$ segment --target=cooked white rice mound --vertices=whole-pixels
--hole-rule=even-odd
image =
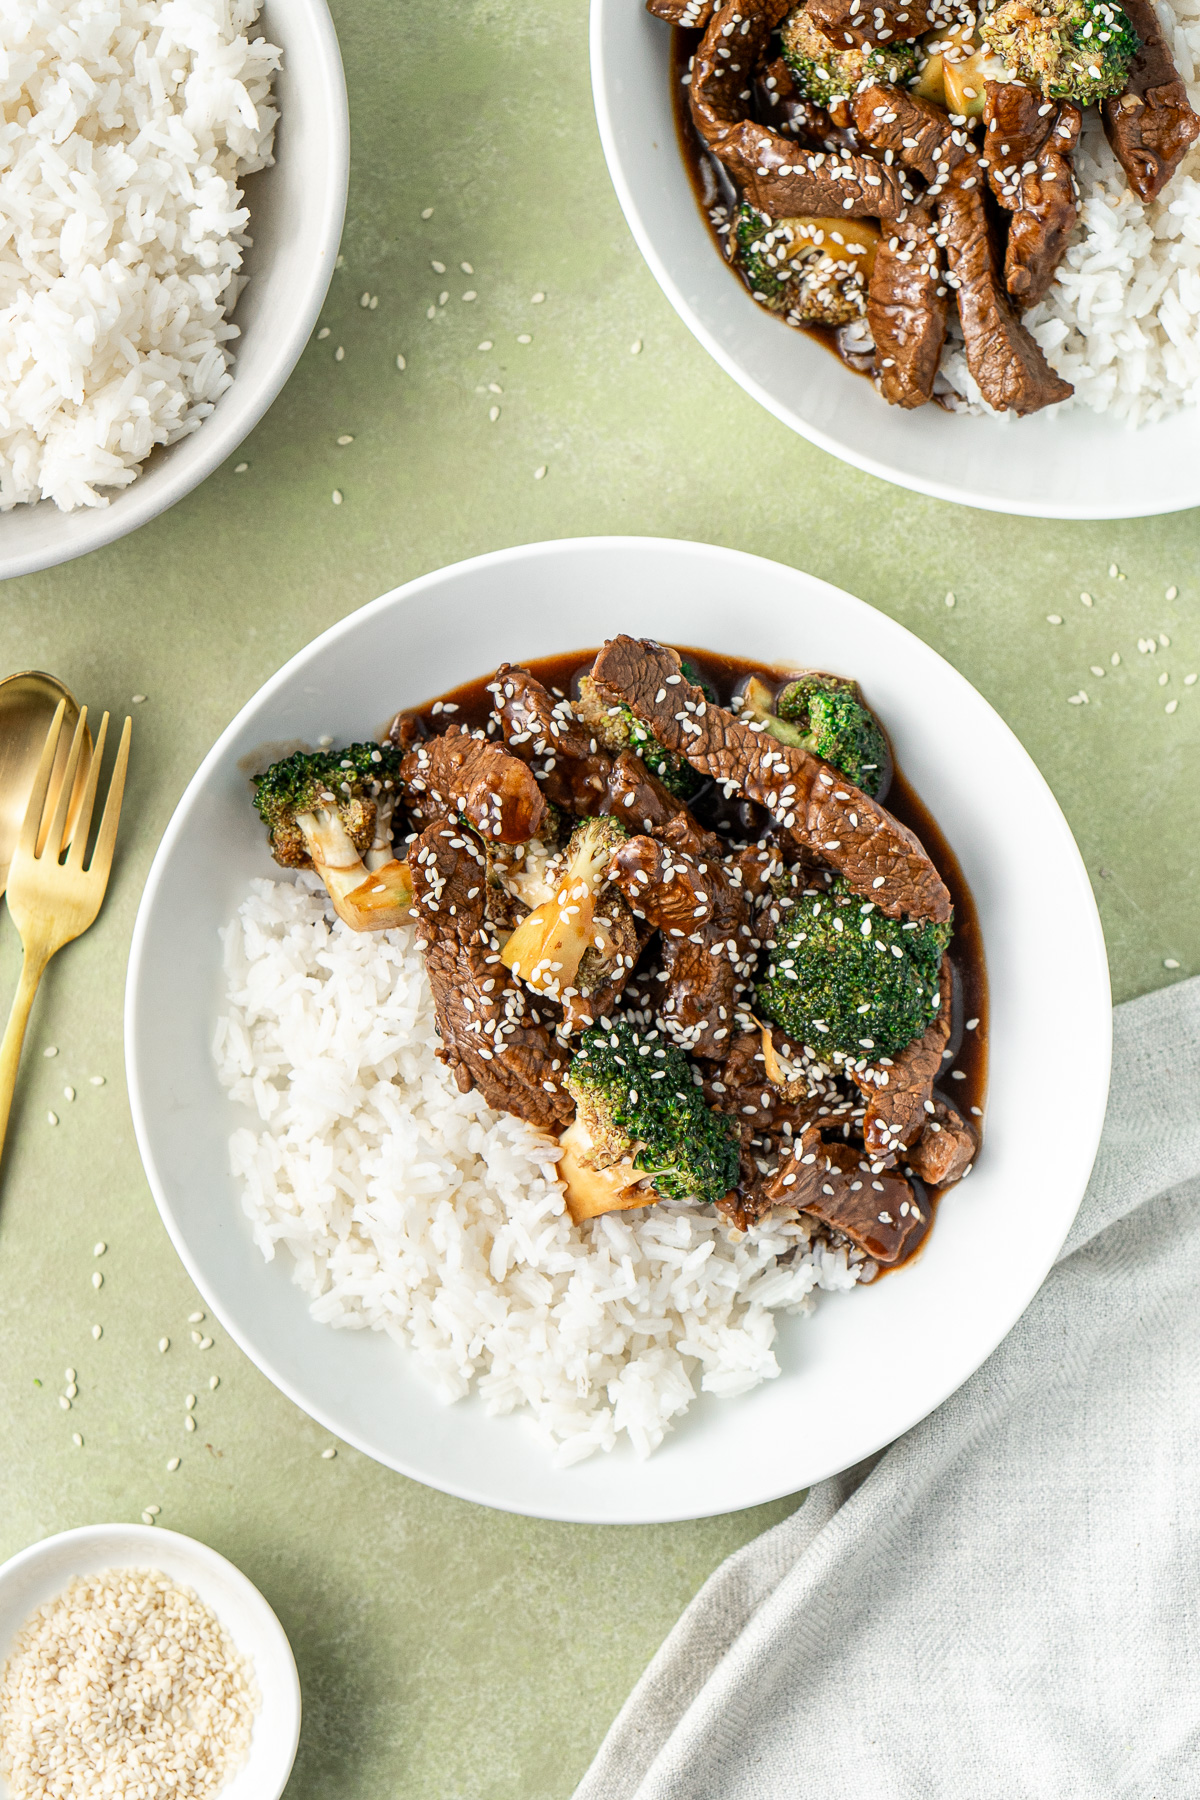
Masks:
[[[1074,162],[1080,193],[1080,222],[1047,298],[1023,317],[1054,368],[1075,386],[1075,396],[1064,407],[1084,405],[1135,426],[1153,421],[1200,400],[1200,144],[1194,146],[1158,199],[1147,206],[1136,197],[1107,142],[1097,109],[1088,110]],[[1200,111],[1200,0],[1156,0],[1158,12],[1193,107]],[[942,371],[953,387],[981,410],[988,410],[966,366],[959,333],[943,355]]]
[[[260,1251],[270,1261],[281,1246],[317,1320],[334,1327],[383,1329],[414,1355],[445,1402],[461,1399],[474,1383],[493,1414],[526,1406],[564,1464],[613,1447],[622,1432],[642,1457],[652,1452],[698,1390],[732,1398],[777,1375],[775,1311],[808,1312],[813,1288],[847,1289],[856,1283],[845,1252],[811,1240],[805,1221],[769,1222],[735,1242],[712,1209],[669,1203],[572,1225],[555,1174],[558,1143],[458,1088],[435,1053],[439,1042],[422,956],[410,929],[358,935],[333,918],[313,877],[295,882],[258,880],[225,935],[227,1006],[214,1046],[221,1082],[260,1120],[231,1137],[232,1164]]]
[[[109,503],[102,490],[126,487],[155,445],[171,443],[197,429],[231,381],[229,344],[239,333],[227,317],[245,280],[239,275],[249,217],[237,181],[270,163],[276,118],[269,94],[281,51],[248,33],[259,13],[258,0],[0,0],[0,510],[49,496],[64,510]]]

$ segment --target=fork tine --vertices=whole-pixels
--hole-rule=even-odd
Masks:
[[[131,717],[126,716],[98,834],[88,872],[107,882],[120,815],[127,768],[132,725]],[[102,724],[102,734],[107,721],[107,713]]]
[[[31,790],[17,848],[22,855],[34,856],[52,769],[57,751],[66,704],[65,700],[60,700],[48,731],[45,744]]]
[[[82,706],[79,713],[53,816],[43,842],[43,854],[47,848],[56,863],[63,847],[69,810],[82,748],[86,740],[87,706]]]
[[[86,784],[75,822],[67,867],[78,872],[82,871],[88,840],[104,749],[109,714],[104,713],[89,767]],[[67,793],[66,782],[62,792]]]

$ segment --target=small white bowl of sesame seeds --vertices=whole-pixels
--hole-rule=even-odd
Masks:
[[[213,1549],[180,1534],[152,1526],[118,1523],[82,1527],[39,1541],[0,1566],[0,1800],[33,1800],[60,1791],[133,1792],[191,1800],[278,1800],[288,1780],[298,1745],[301,1710],[299,1679],[288,1639],[269,1604],[244,1574]]]

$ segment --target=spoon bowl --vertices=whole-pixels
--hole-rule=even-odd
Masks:
[[[71,735],[79,715],[79,705],[64,684],[50,674],[27,670],[0,680],[0,897],[6,888],[11,860],[25,815],[33,781],[52,720],[60,702],[65,702],[64,725],[51,775],[45,819],[52,818],[70,751]],[[64,843],[70,840],[82,795],[92,746],[90,733],[85,726],[85,755],[81,759],[68,811]],[[45,826],[37,846],[39,855],[44,846]]]

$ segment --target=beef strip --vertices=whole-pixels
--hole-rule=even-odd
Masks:
[[[926,0],[808,0],[807,11],[814,22],[837,48],[914,40],[935,27],[953,22],[953,10],[938,0],[926,5]]]
[[[938,202],[938,220],[946,236],[948,271],[955,286],[968,367],[986,402],[997,411],[1012,410],[1021,417],[1068,399],[1075,389],[1051,368],[1037,343],[1021,323],[1006,294],[987,217],[982,177],[977,177],[971,187],[955,182]]]
[[[1142,44],[1132,64],[1125,93],[1102,102],[1105,133],[1136,194],[1145,202],[1157,198],[1200,131],[1200,121],[1189,104],[1186,88],[1173,61],[1152,0],[1120,0]]]
[[[941,1001],[938,1014],[923,1035],[894,1057],[861,1069],[849,1064],[848,1071],[868,1101],[862,1132],[868,1156],[876,1167],[894,1166],[905,1149],[915,1143],[933,1109],[932,1087],[940,1071],[951,1025],[952,976],[949,962],[943,958],[940,982]]]
[[[728,1055],[737,1003],[755,972],[747,903],[742,883],[734,881],[719,855],[695,857],[687,851],[645,835],[632,838],[616,852],[610,865],[610,876],[626,897],[635,915],[661,931],[663,990],[656,1008],[669,1035],[684,1050],[717,1061]]]
[[[715,8],[716,0],[646,0],[646,10],[654,16],[670,24],[695,29],[705,29]]]
[[[875,371],[880,391],[887,402],[910,410],[931,400],[946,332],[947,294],[935,229],[927,213],[914,207],[905,221],[890,225],[877,249],[869,285],[866,313],[876,351]]]
[[[807,751],[786,745],[742,722],[684,680],[677,653],[650,641],[621,636],[607,642],[594,664],[593,677],[604,694],[629,706],[667,748],[681,752],[693,767],[764,805],[789,838],[840,871],[854,891],[872,899],[885,914],[946,921],[952,916],[949,892],[916,836],[880,806]]]
[[[868,157],[845,153],[799,150],[795,142],[750,117],[754,77],[764,61],[774,26],[789,9],[788,0],[727,0],[713,15],[694,59],[689,96],[692,116],[701,137],[755,206],[773,218],[803,215],[818,216],[893,217],[905,211],[911,197],[898,171]]]
[[[932,1187],[960,1179],[970,1168],[977,1152],[977,1141],[973,1130],[956,1110],[945,1101],[938,1099],[933,1102],[933,1115],[928,1115],[922,1135],[908,1153],[907,1163],[913,1174]]]
[[[919,1204],[909,1181],[893,1173],[873,1173],[860,1151],[845,1142],[824,1142],[820,1127],[813,1125],[804,1131],[767,1190],[774,1204],[791,1204],[842,1233],[879,1264],[892,1265],[908,1257],[929,1229],[929,1210]]]
[[[1056,375],[1017,316],[1004,289],[986,211],[984,170],[971,136],[930,103],[891,87],[876,83],[854,97],[856,126],[877,149],[892,151],[930,183],[925,199],[935,202],[939,236],[946,239],[949,286],[955,288],[969,370],[990,407],[1027,414],[1070,397],[1073,387]]]
[[[498,747],[456,725],[447,732],[416,744],[402,759],[399,776],[409,814],[418,826],[455,809],[483,834],[507,843],[527,842],[537,831],[545,812],[545,800],[529,767]]]
[[[739,1187],[716,1207],[743,1231],[777,1204],[768,1191],[777,1171],[780,1157],[790,1155],[792,1143],[815,1118],[822,1094],[791,1098],[769,1082],[766,1072],[761,1030],[735,1034],[725,1060],[704,1066],[703,1093],[710,1107],[735,1121],[740,1141]],[[835,1107],[827,1110],[829,1124],[835,1127],[842,1115]]]
[[[1037,92],[1018,83],[987,82],[984,113],[989,184],[999,205],[1012,214],[1005,258],[1005,287],[1022,309],[1035,305],[1048,291],[1078,217],[1071,163],[1083,120],[1079,108],[1069,103],[1049,106]]]
[[[485,854],[471,833],[452,817],[442,816],[427,824],[409,849],[417,933],[424,952],[442,1044],[438,1054],[452,1071],[461,1092],[477,1089],[489,1104],[551,1132],[561,1128],[574,1116],[574,1103],[561,1084],[567,1058],[552,1041],[547,1012],[538,1006],[500,961],[500,945],[485,917]]]
[[[596,812],[611,769],[612,759],[576,715],[568,699],[555,697],[526,669],[503,664],[492,682],[494,716],[510,753],[529,765],[547,801],[577,815]]]
[[[785,60],[780,56],[763,68],[755,84],[758,111],[761,117],[771,116],[771,122],[806,146],[832,148],[839,147],[839,134],[830,113],[799,91],[792,72]]]

